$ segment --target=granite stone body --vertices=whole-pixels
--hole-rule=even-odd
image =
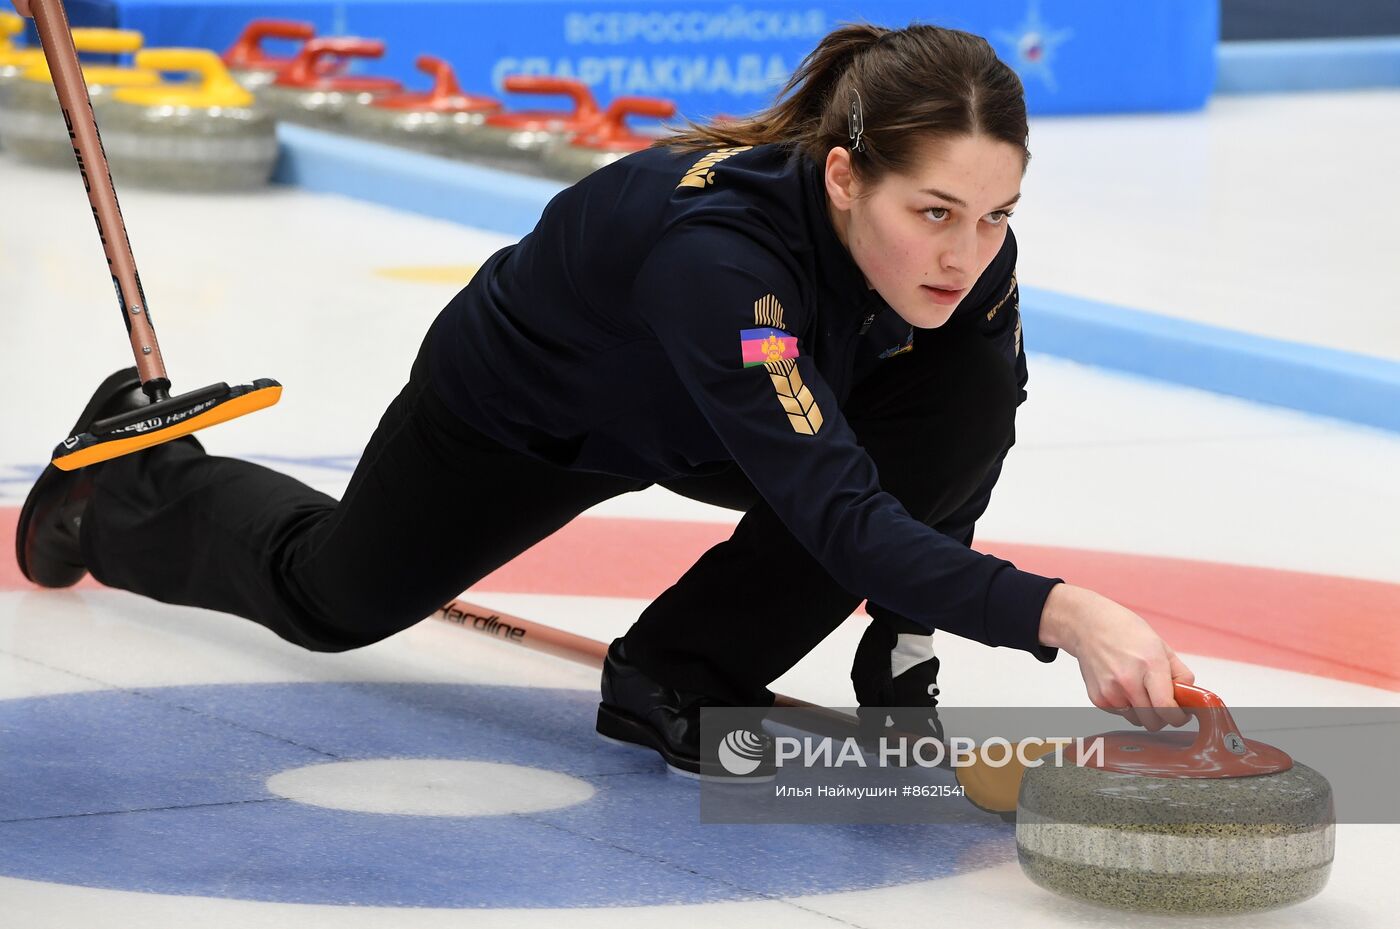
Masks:
[[[164,105],[150,107],[113,100],[99,116],[104,142],[114,179],[162,189],[179,190],[231,191],[252,189],[268,184],[279,152],[273,117],[261,107]]]
[[[1312,897],[1326,884],[1333,858],[1335,823],[1331,786],[1317,771],[1296,762],[1288,771],[1236,778],[1154,777],[1070,765],[1027,768],[1018,797],[1017,846],[1022,869],[1035,883],[1061,894],[1124,909],[1180,914],[1220,914],[1274,908]]]
[[[357,136],[379,142],[397,145],[439,155],[458,154],[465,147],[461,139],[481,125],[489,112],[485,110],[470,110],[447,112],[413,109],[390,109],[373,106],[354,107],[344,114],[344,128]]]
[[[572,133],[562,123],[554,128],[533,128],[503,127],[484,123],[461,135],[457,153],[470,158],[480,157],[529,161],[538,161],[547,147],[554,141],[566,141]]]
[[[318,128],[344,131],[347,111],[354,108],[363,108],[381,92],[367,91],[311,90],[269,84],[256,90],[257,100],[278,119]]]

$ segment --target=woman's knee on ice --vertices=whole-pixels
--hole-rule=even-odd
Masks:
[[[337,653],[360,648],[377,643],[427,618],[437,607],[424,607],[419,604],[391,603],[373,598],[343,599],[335,603],[319,604],[313,609],[298,609],[281,628],[274,628],[282,637],[310,651],[329,653]]]

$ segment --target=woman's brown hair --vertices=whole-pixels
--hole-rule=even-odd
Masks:
[[[655,144],[693,150],[781,143],[793,144],[821,166],[831,148],[852,145],[856,108],[863,123],[859,149],[853,153],[853,169],[869,184],[889,173],[911,171],[921,146],[930,140],[977,133],[1013,145],[1023,152],[1023,165],[1029,163],[1028,131],[1022,84],[1013,70],[999,59],[985,39],[962,31],[917,24],[896,31],[868,24],[848,24],[833,31],[800,63],[773,106],[750,117],[691,125]]]

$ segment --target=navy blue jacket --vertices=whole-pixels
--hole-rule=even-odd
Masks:
[[[738,465],[792,533],[841,586],[917,622],[986,643],[1026,649],[1047,662],[1057,653],[1038,644],[1039,615],[1054,580],[1021,571],[1005,560],[970,550],[974,522],[987,506],[1000,461],[975,497],[937,530],[924,525],[879,486],[876,468],[840,411],[853,386],[880,364],[880,354],[905,342],[913,330],[872,290],[831,226],[821,171],[785,145],[704,152],[652,149],[632,155],[561,192],[550,202],[533,232],[492,256],[434,326],[433,384],[451,410],[503,444],[559,465],[656,481]],[[1023,401],[1026,371],[1014,278],[1016,245],[1009,230],[1004,247],[954,314],[980,314],[984,334],[997,340],[1016,369]],[[745,367],[740,333],[762,340],[774,352]],[[799,354],[766,339],[767,329],[796,339]]]

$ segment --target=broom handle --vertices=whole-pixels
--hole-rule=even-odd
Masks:
[[[64,7],[61,0],[13,0],[17,11],[35,22],[97,226],[139,374],[148,395],[153,401],[168,397],[168,378],[142,289],[124,221],[119,206]]]
[[[433,618],[496,639],[600,669],[608,650],[606,643],[530,620],[493,610],[458,599],[454,599],[433,613]],[[793,698],[777,694],[774,705],[822,711],[846,725],[855,725],[851,717]]]

